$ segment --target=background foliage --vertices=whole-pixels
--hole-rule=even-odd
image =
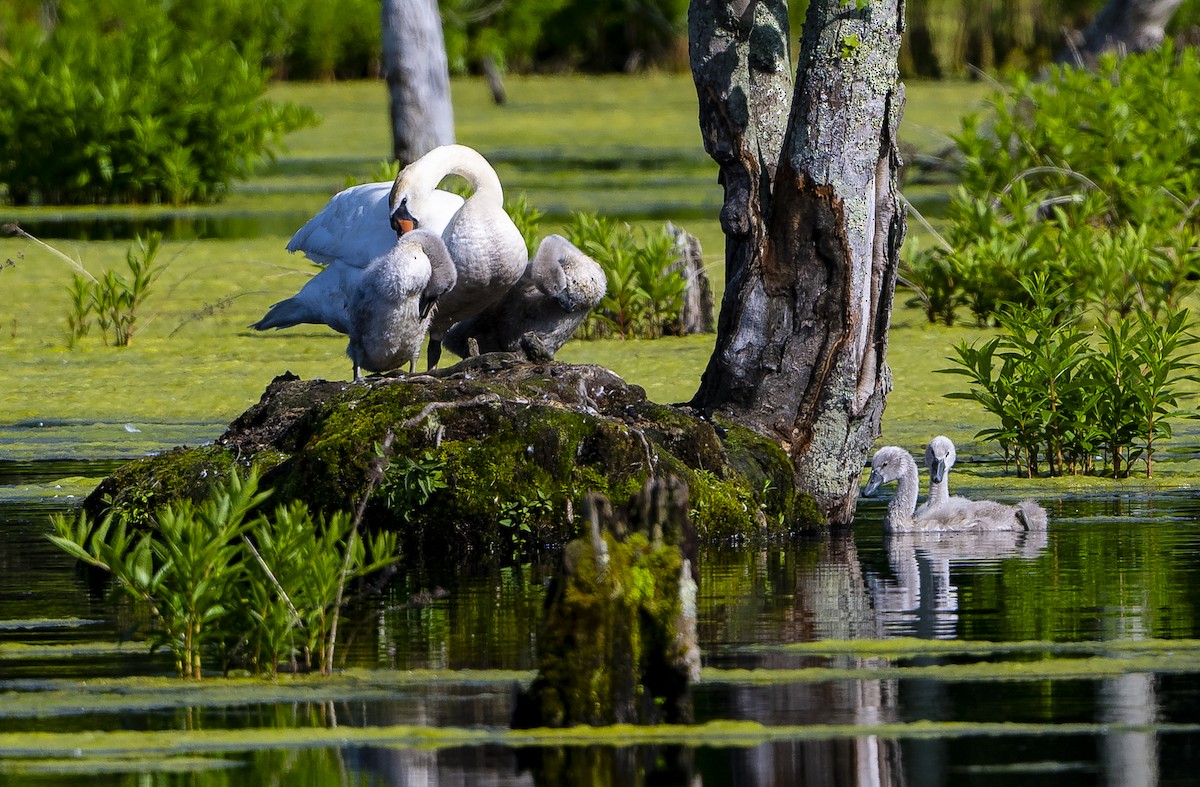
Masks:
[[[578,70],[592,72],[633,71],[650,68],[686,71],[686,0],[510,0],[501,4],[485,0],[440,0],[450,66],[455,73],[477,72],[486,57],[511,72]],[[173,25],[191,39],[230,42],[243,54],[255,53],[277,77],[289,79],[341,79],[379,76],[380,9],[378,0],[175,0],[166,7]],[[1063,49],[1064,29],[1081,29],[1104,4],[1103,0],[911,0],[907,4],[907,31],[901,54],[902,74],[907,77],[965,77],[975,68],[987,71],[1010,67],[1036,71]],[[135,10],[119,0],[9,0],[0,7],[0,49],[4,32],[18,22],[51,25],[56,18],[82,14],[108,29]],[[1176,13],[1172,29],[1181,30],[1200,22],[1200,7],[1188,2]],[[794,40],[798,38],[808,0],[796,0],[788,4]]]
[[[950,202],[941,244],[918,253],[911,263],[910,280],[921,290],[928,318],[952,323],[960,307],[966,307],[980,324],[990,323],[1000,302],[1028,302],[1020,282],[1035,272],[1046,274],[1075,310],[1086,311],[1103,320],[1123,319],[1136,310],[1159,314],[1178,305],[1200,278],[1200,219],[1200,56],[1194,48],[1177,51],[1168,44],[1157,52],[1123,58],[1105,57],[1096,71],[1059,67],[1039,81],[1014,73],[1009,84],[992,95],[989,112],[968,114],[956,139],[961,186]]]
[[[272,153],[285,133],[316,121],[312,113],[290,104],[278,104],[262,99],[268,74],[219,39],[192,40],[174,26],[160,5],[149,5],[119,21],[114,29],[95,28],[94,20],[66,13],[46,36],[37,25],[18,26],[7,39],[7,57],[0,60],[0,180],[13,204],[88,204],[118,202],[212,202],[225,194],[231,181],[248,176],[261,155]]]

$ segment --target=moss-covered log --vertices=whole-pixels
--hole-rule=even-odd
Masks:
[[[387,434],[394,435],[388,477],[374,487],[366,512],[369,524],[398,529],[407,549],[513,551],[530,547],[563,545],[578,533],[575,504],[591,491],[625,501],[652,476],[674,474],[689,483],[699,537],[713,539],[780,533],[816,524],[815,509],[794,492],[791,462],[776,442],[718,418],[705,420],[684,409],[649,402],[641,388],[627,384],[608,369],[594,366],[526,362],[504,353],[470,359],[439,373],[368,378],[364,383],[304,381],[288,373],[273,380],[259,402],[239,417],[213,445],[180,449],[126,464],[99,486],[85,504],[94,514],[110,504],[134,520],[177,498],[199,499],[233,465],[257,465],[278,499],[299,499],[322,511],[354,508],[366,492],[371,461]],[[422,484],[425,493],[416,498],[404,492]]]

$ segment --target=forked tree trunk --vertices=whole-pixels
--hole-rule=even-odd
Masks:
[[[435,147],[455,142],[454,126],[447,60],[440,16],[436,0],[382,0],[382,34],[383,64],[389,95],[394,157],[402,166],[413,161]]]
[[[807,13],[794,92],[789,87],[786,2],[692,0],[689,13],[692,68],[700,102],[700,124],[707,152],[717,161],[726,196],[720,219],[726,236],[726,283],[715,348],[692,404],[703,410],[719,410],[780,441],[793,459],[799,489],[811,493],[832,524],[852,520],[864,461],[876,436],[890,382],[885,356],[896,273],[905,224],[895,183],[900,161],[895,139],[905,100],[896,65],[904,17],[899,0],[812,0]]]

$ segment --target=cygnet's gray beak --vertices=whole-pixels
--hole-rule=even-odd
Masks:
[[[930,466],[930,470],[931,480],[935,483],[941,483],[945,476],[946,466],[945,460],[941,458],[935,457]]]
[[[563,311],[569,314],[574,310],[575,306],[574,301],[568,289],[564,289],[553,297],[555,301]]]
[[[882,475],[877,471],[873,469],[869,477],[867,484],[863,490],[863,495],[869,497],[873,495],[883,483]]]

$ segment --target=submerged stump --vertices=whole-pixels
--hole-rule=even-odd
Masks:
[[[691,524],[688,486],[678,478],[651,478],[626,506],[615,511],[605,496],[591,495],[587,501],[588,532],[567,545],[548,596],[538,643],[538,675],[528,689],[518,696],[513,717],[514,728],[586,725],[685,723],[691,720],[690,685],[699,678],[700,660],[696,629],[695,531]]]

